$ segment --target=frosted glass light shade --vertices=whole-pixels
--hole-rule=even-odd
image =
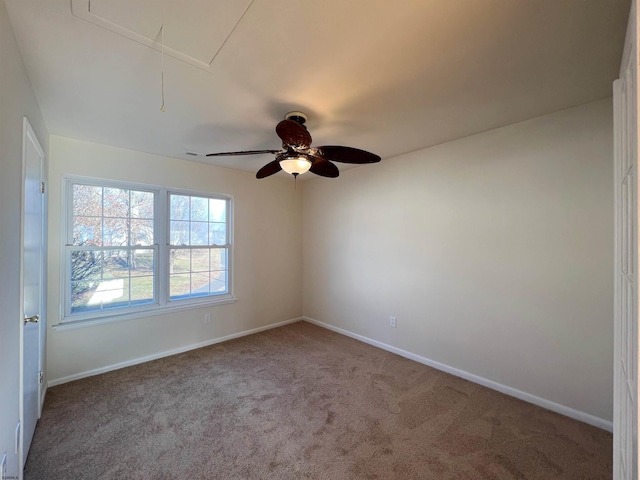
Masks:
[[[296,157],[294,158],[288,158],[280,160],[279,164],[284,171],[290,174],[296,175],[305,173],[309,170],[311,166],[311,162],[307,159],[303,157]]]

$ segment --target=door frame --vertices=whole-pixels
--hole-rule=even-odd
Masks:
[[[630,11],[623,54],[621,60],[619,79],[614,82],[614,208],[615,222],[614,237],[615,241],[614,264],[614,379],[613,476],[615,480],[637,480],[639,473],[638,443],[639,419],[638,411],[639,399],[638,356],[640,345],[638,333],[638,302],[639,296],[638,273],[640,265],[638,261],[638,227],[640,219],[638,201],[638,114],[640,110],[638,102],[638,34],[637,1],[633,0]]]

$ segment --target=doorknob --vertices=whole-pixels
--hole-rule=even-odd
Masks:
[[[26,317],[25,315],[24,322],[25,324],[30,323],[38,323],[39,319],[39,315],[37,314],[30,317]]]

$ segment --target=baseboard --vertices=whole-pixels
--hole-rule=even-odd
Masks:
[[[363,342],[442,371],[481,385],[557,413],[611,432],[613,431],[613,422],[586,413],[516,389],[441,363],[378,341],[308,317],[303,316],[302,320]]]
[[[300,317],[244,331],[194,344],[187,345],[174,349],[161,352],[155,354],[126,361],[91,370],[86,371],[60,378],[51,380],[47,382],[47,387],[51,387],[88,377],[97,375],[162,358],[211,345],[276,328],[303,320],[303,317]]]

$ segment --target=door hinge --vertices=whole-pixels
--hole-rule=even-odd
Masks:
[[[44,376],[42,371],[40,371],[38,372],[39,378],[39,383],[42,384],[44,380]]]
[[[41,193],[44,194],[45,192],[45,182],[41,182]]]

